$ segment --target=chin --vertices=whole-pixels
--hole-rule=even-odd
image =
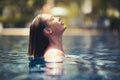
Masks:
[[[66,29],[66,25],[64,25],[64,31]]]
[[[66,29],[66,28],[65,26],[62,32],[63,33]]]
[[[66,25],[62,25],[61,28],[62,28],[61,30],[62,34],[66,29]]]

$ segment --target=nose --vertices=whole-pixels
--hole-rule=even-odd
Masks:
[[[58,21],[61,21],[61,17],[58,17]]]

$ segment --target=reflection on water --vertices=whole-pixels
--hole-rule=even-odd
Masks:
[[[0,67],[1,65],[0,72],[0,80],[119,80],[120,76],[120,35],[108,34],[100,34],[102,35],[92,36],[64,36],[63,41],[65,52],[69,55],[65,56],[64,61],[63,63],[45,63],[43,58],[35,58],[29,57],[27,56],[28,42],[28,37],[18,36],[0,36],[0,44],[1,42],[0,49]]]

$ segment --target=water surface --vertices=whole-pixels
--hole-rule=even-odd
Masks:
[[[27,56],[28,44],[28,36],[0,36],[0,80],[119,80],[120,78],[120,35],[112,34],[99,34],[101,35],[91,36],[64,36],[63,39],[63,45],[65,52],[69,55],[64,58],[64,62],[62,63],[45,63],[43,59],[41,58],[35,58],[29,57]]]

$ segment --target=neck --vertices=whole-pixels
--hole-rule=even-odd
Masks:
[[[52,38],[51,36],[49,40],[50,44],[49,42],[49,48],[55,48],[60,50],[63,51],[62,42],[62,36],[52,36]]]

